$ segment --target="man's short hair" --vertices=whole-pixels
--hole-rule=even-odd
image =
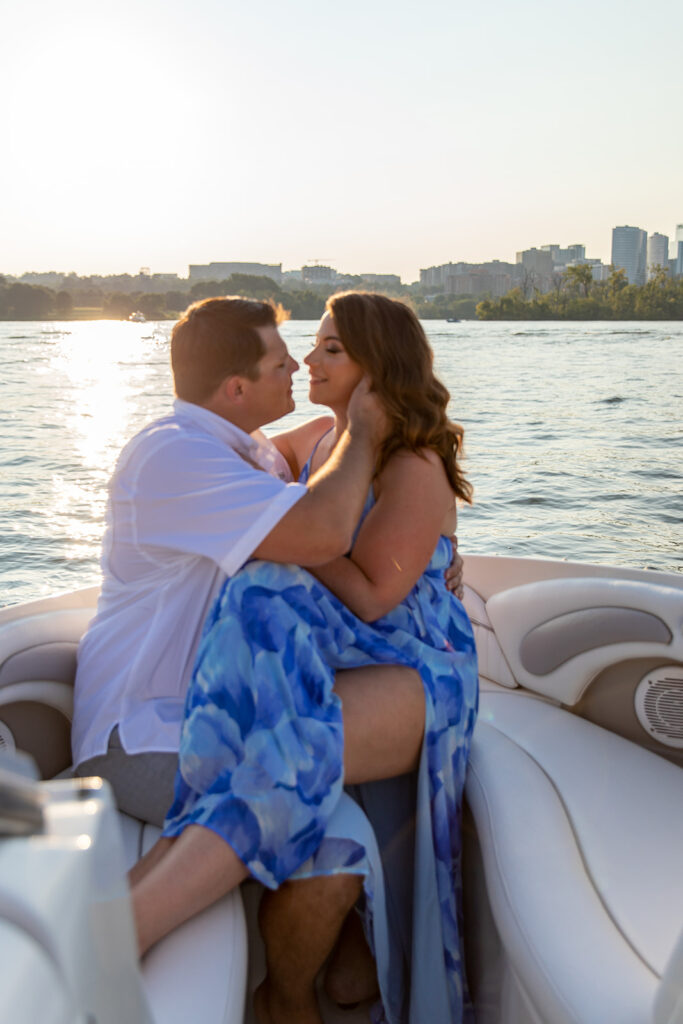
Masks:
[[[258,379],[258,363],[266,349],[257,328],[277,325],[282,318],[282,311],[272,303],[235,297],[215,297],[191,304],[173,328],[171,339],[171,361],[176,395],[181,399],[200,405],[206,402],[225,379],[231,376],[244,376],[252,380]]]

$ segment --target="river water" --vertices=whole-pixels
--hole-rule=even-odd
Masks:
[[[475,488],[475,505],[460,512],[458,535],[462,552],[511,554],[683,571],[682,425],[683,397],[683,323],[504,323],[432,321],[424,324],[435,351],[436,369],[452,394],[451,413],[466,429],[466,470]],[[171,323],[98,322],[0,323],[0,606],[96,582],[108,479],[120,448],[141,426],[168,410],[172,385],[167,354]],[[309,350],[316,323],[291,321],[281,330],[298,361]],[[296,411],[281,423],[288,426],[320,411],[308,403],[305,368],[295,376]]]

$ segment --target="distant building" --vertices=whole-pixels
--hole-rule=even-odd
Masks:
[[[399,275],[389,274],[368,274],[364,273],[360,275],[364,283],[370,286],[378,288],[401,288],[401,279]]]
[[[296,270],[284,271],[282,274],[282,285],[296,285],[302,283],[303,279],[301,270]]]
[[[602,263],[602,261],[598,259],[588,259],[583,262],[591,266],[592,276],[594,281],[599,282],[608,280],[611,273],[611,267]]]
[[[147,291],[151,293],[160,293],[181,288],[186,282],[181,280],[177,274],[154,273],[146,277],[144,286]]]
[[[445,291],[445,285],[449,271],[457,265],[450,263],[447,264],[435,266],[420,270],[420,284],[426,288],[435,291]]]
[[[480,296],[488,295],[494,298],[499,298],[508,293],[520,280],[519,270],[515,265],[499,261],[492,261],[476,265],[460,264],[457,273],[449,278],[447,284],[447,294]]]
[[[563,249],[558,245],[553,244],[541,246],[541,251],[550,252],[553,265],[553,271],[558,272],[564,270],[567,266],[581,264],[587,262],[585,255],[585,246],[581,244],[572,244]]]
[[[521,279],[521,267],[500,261],[491,261],[483,264],[473,264],[462,262],[446,264],[420,270],[420,284],[431,291],[460,296],[474,296],[489,295],[494,298],[499,298],[512,289]]]
[[[280,284],[282,277],[282,264],[268,265],[259,263],[237,262],[213,262],[206,265],[189,265],[189,277],[191,284],[200,281],[220,281],[225,280],[233,274],[242,274],[252,276],[265,276]]]
[[[668,268],[669,252],[669,237],[655,232],[648,238],[647,245],[647,276],[648,280],[653,276],[654,268],[659,267]]]
[[[612,263],[616,269],[624,269],[629,283],[640,285],[644,284],[646,279],[647,253],[647,232],[639,228],[627,225],[614,228],[612,232]]]
[[[683,276],[683,224],[676,225],[675,238],[674,263],[674,269],[673,273],[677,276]]]
[[[302,278],[305,283],[314,284],[332,284],[337,282],[339,276],[337,272],[334,268],[327,266],[318,264],[310,266],[303,266],[301,269]]]
[[[552,285],[552,278],[554,271],[554,265],[551,252],[547,249],[534,248],[516,253],[516,263],[522,267],[528,283],[542,292],[549,291]]]

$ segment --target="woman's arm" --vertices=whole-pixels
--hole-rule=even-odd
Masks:
[[[428,450],[424,456],[406,452],[399,453],[390,460],[379,481],[376,502],[366,518],[350,556],[315,568],[314,574],[360,618],[366,621],[373,621],[385,614],[406,597],[428,564],[435,548],[446,513],[453,503],[453,495],[440,458]]]
[[[269,437],[289,464],[294,480],[298,480],[302,469],[316,444],[320,439],[334,424],[334,418],[330,416],[321,416],[308,421],[302,425],[287,431],[281,432]]]

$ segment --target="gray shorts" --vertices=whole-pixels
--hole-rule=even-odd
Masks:
[[[97,775],[107,780],[112,787],[118,808],[126,814],[161,827],[173,800],[174,783],[178,762],[178,754],[166,752],[148,752],[133,754],[126,753],[121,744],[117,726],[110,735],[107,752],[82,762],[74,770],[77,776],[84,777]]]

